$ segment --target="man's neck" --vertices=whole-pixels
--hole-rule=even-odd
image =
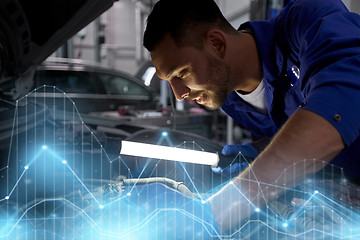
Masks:
[[[238,34],[231,39],[230,45],[232,46],[230,58],[230,62],[232,67],[233,75],[233,91],[236,90],[246,93],[252,92],[259,84],[263,78],[262,73],[262,69],[259,57],[255,40],[252,35],[248,33],[238,32]]]

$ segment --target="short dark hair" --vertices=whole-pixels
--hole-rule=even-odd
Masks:
[[[147,20],[147,25],[144,33],[143,44],[148,51],[152,51],[157,46],[167,33],[169,33],[178,47],[191,45],[201,49],[203,45],[202,41],[207,31],[210,27],[216,27],[225,32],[230,32],[235,30],[223,15],[214,0],[159,0],[155,5]]]

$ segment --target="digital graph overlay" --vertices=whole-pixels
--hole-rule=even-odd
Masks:
[[[348,182],[339,169],[328,167],[316,175],[308,177],[295,187],[288,188],[275,182],[271,184],[261,183],[272,188],[284,188],[279,195],[271,199],[265,199],[265,205],[261,206],[248,202],[252,215],[229,233],[221,233],[213,217],[209,201],[225,185],[233,189],[235,194],[242,194],[241,190],[231,183],[231,179],[221,178],[213,174],[209,166],[205,167],[179,163],[164,165],[164,161],[153,159],[126,159],[122,156],[113,156],[105,150],[106,138],[94,128],[86,125],[79,113],[75,104],[63,91],[51,86],[45,86],[35,90],[17,101],[15,107],[8,110],[8,146],[2,150],[0,205],[0,239],[176,239],[230,239],[360,239],[359,188]],[[195,141],[185,141],[174,146],[170,131],[159,131],[157,141],[152,143],[197,150],[205,150]],[[285,169],[279,179],[286,179],[303,167],[303,163],[297,163],[289,169]],[[242,157],[240,152],[233,160]],[[212,183],[204,187],[204,181]],[[182,190],[174,189],[184,185]],[[59,98],[58,94],[63,94],[63,98]]]

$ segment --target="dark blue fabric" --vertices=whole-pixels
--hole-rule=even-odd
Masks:
[[[301,107],[319,114],[333,124],[343,138],[346,148],[332,163],[342,167],[347,175],[354,178],[360,178],[360,157],[358,153],[360,148],[360,26],[360,19],[359,15],[349,12],[341,0],[294,0],[273,19],[262,21],[250,21],[240,26],[239,30],[250,28],[254,35],[262,64],[265,90],[265,97],[268,107],[268,115],[259,113],[244,101],[234,92],[228,96],[222,108],[230,116],[241,126],[250,130],[255,138],[268,137],[273,136],[293,113]]]

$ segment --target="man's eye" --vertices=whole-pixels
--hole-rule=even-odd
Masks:
[[[188,71],[184,71],[183,73],[182,71],[178,77],[179,79],[183,79],[186,78],[186,77],[188,73]]]

